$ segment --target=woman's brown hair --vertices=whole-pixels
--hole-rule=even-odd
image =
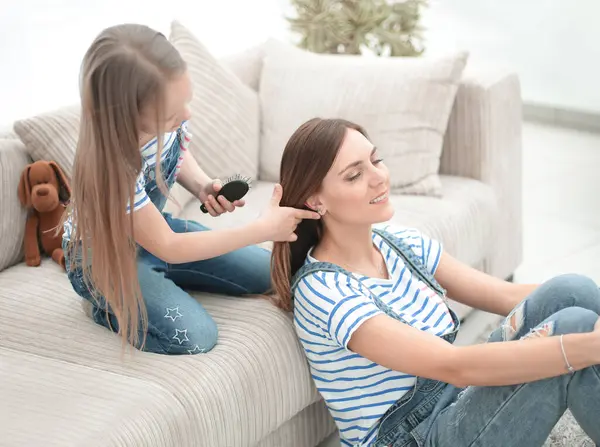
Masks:
[[[314,118],[301,125],[290,138],[283,152],[280,169],[280,183],[284,192],[279,205],[307,209],[306,203],[309,198],[319,191],[323,180],[333,164],[349,129],[356,130],[367,137],[366,132],[358,125],[342,119],[328,119]],[[322,224],[321,220],[306,219],[299,224],[296,231],[297,240],[293,242],[275,242],[271,262],[271,272],[273,287],[276,294],[274,298],[276,306],[288,311],[292,309],[291,278],[303,264],[310,248],[317,244],[321,236]]]
[[[146,332],[146,309],[142,298],[137,274],[136,247],[133,231],[133,209],[136,180],[142,169],[142,159],[140,150],[141,114],[153,110],[151,129],[142,129],[158,136],[157,161],[162,149],[166,84],[171,79],[185,72],[186,65],[178,52],[162,34],[146,26],[133,24],[124,24],[105,29],[93,42],[83,60],[81,78],[81,124],[73,171],[72,201],[67,212],[71,214],[73,228],[68,253],[72,263],[80,257],[85,280],[89,287],[104,297],[111,311],[115,315],[124,343],[128,340],[135,345],[139,343],[140,320],[142,324],[142,334]],[[160,163],[156,163],[156,174],[161,190],[166,191],[160,170]],[[131,212],[127,213],[127,203],[131,203]]]

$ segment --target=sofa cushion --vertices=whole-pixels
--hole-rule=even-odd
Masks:
[[[0,347],[2,379],[0,383],[0,393],[3,408],[11,411],[0,411],[2,418],[2,444],[16,446],[53,445],[68,446],[148,445],[157,446],[178,446],[191,445],[186,439],[190,432],[184,408],[181,403],[171,392],[160,384],[129,376],[117,374],[99,369],[93,369],[74,363]]]
[[[70,106],[45,112],[38,115],[16,121],[14,125],[14,130],[25,145],[29,154],[34,161],[41,160],[55,161],[62,169],[69,179],[72,178],[72,171],[79,131],[80,115],[80,106],[75,104]]]
[[[0,139],[0,271],[20,261],[23,257],[23,241],[27,214],[27,210],[20,203],[17,192],[21,174],[30,161],[23,144],[16,135],[4,134]]]
[[[192,116],[189,127],[192,134],[191,151],[206,173],[213,178],[225,178],[235,174],[256,177],[258,170],[260,119],[258,94],[243,82],[223,63],[216,59],[190,31],[175,20],[171,26],[170,40],[179,51],[186,62],[192,79],[194,95],[191,105]]]
[[[168,424],[171,435],[184,437],[187,442],[161,442],[131,443],[127,445],[214,446],[252,446],[319,398],[311,379],[302,349],[297,340],[290,317],[262,299],[252,298],[234,298],[201,294],[198,298],[219,325],[219,341],[210,353],[191,356],[169,356],[140,352],[129,348],[122,354],[120,338],[105,328],[95,324],[82,313],[79,299],[61,269],[50,260],[44,260],[41,267],[34,268],[19,264],[0,273],[0,347],[85,368],[89,386],[81,385],[93,401],[104,391],[106,407],[113,408],[115,422],[122,421],[117,430],[132,432],[154,419],[162,420],[172,400],[180,403],[172,408],[176,415],[160,423],[161,429]],[[118,389],[127,387],[127,378],[131,378],[132,390],[117,400]],[[85,380],[77,371],[64,371],[72,381]],[[81,403],[81,411],[95,411],[100,404],[96,401],[92,410]],[[167,397],[162,391],[153,399],[154,390],[168,390],[173,399]],[[35,404],[38,398],[35,394],[29,394],[29,402]],[[24,366],[10,372],[17,375],[28,367]],[[55,409],[47,417],[62,417]],[[101,415],[97,424],[102,424],[108,415]],[[75,399],[74,394],[65,392],[63,397]],[[149,437],[158,432],[149,428]],[[147,383],[145,396],[141,382]],[[111,423],[103,429],[115,429]],[[143,408],[148,409],[142,416],[139,412]]]
[[[260,180],[278,181],[281,155],[290,135],[304,122],[314,117],[347,119],[364,127],[373,143],[377,146],[391,173],[391,186],[396,193],[439,195],[441,190],[438,174],[444,135],[460,79],[467,60],[467,53],[459,53],[441,57],[397,58],[368,58],[359,56],[317,55],[271,39],[266,46],[259,92],[261,101],[261,137]]]

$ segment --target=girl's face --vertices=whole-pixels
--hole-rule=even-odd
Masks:
[[[166,86],[166,91],[164,117],[164,122],[161,130],[165,133],[174,131],[180,126],[182,122],[190,119],[191,115],[189,105],[192,98],[193,92],[191,80],[187,71],[169,81]],[[155,127],[153,120],[155,113],[154,106],[151,106],[141,113],[142,129],[144,133],[141,138],[147,135],[155,138],[155,132],[147,131]]]
[[[191,115],[189,105],[191,101],[193,93],[192,84],[189,74],[186,70],[182,75],[174,79],[167,84],[166,95],[166,103],[164,133],[176,130],[182,122],[190,119]]]
[[[325,212],[325,218],[332,219],[340,223],[354,225],[371,224],[388,221],[393,216],[394,210],[389,200],[389,173],[387,168],[383,163],[375,147],[359,131],[348,129],[343,143],[332,166],[322,183],[320,190],[309,202],[312,206],[320,206]]]

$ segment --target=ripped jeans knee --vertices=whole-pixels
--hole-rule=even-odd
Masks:
[[[548,337],[554,335],[555,321],[551,320],[533,328],[526,334],[520,339],[524,340],[530,338],[535,338]]]
[[[588,309],[577,307],[570,307],[561,310],[554,314],[538,325],[528,330],[528,332],[519,339],[524,340],[533,338],[548,337],[576,333],[583,333],[592,331],[599,317],[596,313]]]

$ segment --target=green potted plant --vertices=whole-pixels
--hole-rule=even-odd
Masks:
[[[424,51],[422,33],[423,29],[419,23],[421,16],[421,8],[427,6],[427,0],[291,0],[292,5],[296,13],[295,17],[286,17],[290,24],[291,30],[300,36],[298,46],[312,52],[334,54],[363,54],[368,51],[378,56],[408,57],[421,55]]]

